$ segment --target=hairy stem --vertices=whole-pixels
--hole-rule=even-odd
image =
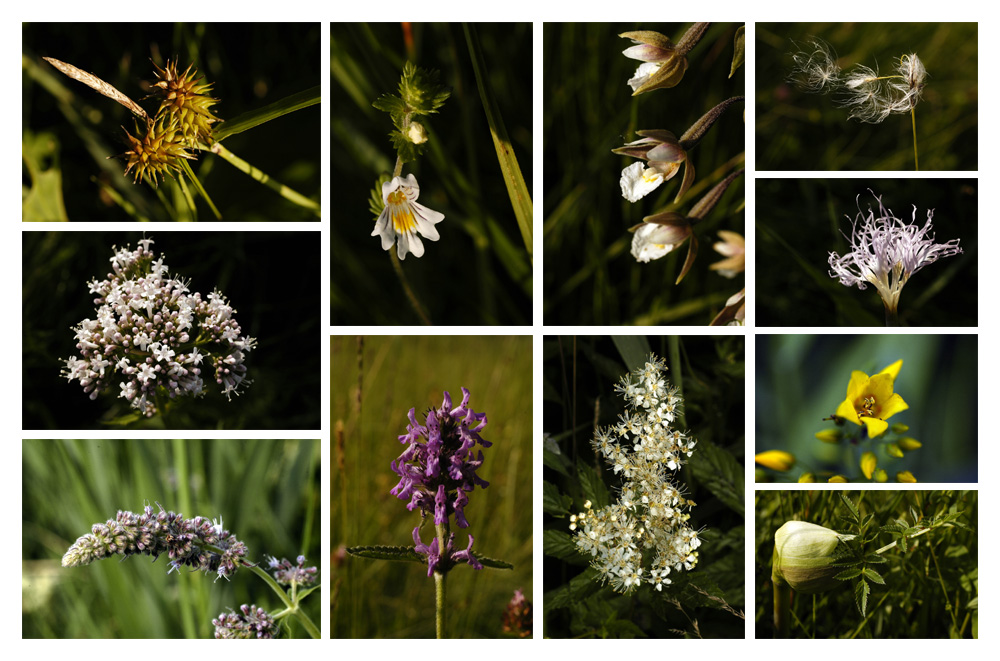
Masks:
[[[919,171],[918,155],[917,142],[916,125],[915,114],[915,106],[911,106],[911,115],[913,135],[915,167],[915,171]]]

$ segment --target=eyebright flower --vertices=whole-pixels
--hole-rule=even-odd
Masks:
[[[127,400],[132,408],[149,417],[159,412],[157,401],[185,396],[202,396],[205,390],[204,376],[207,371],[228,397],[251,383],[246,377],[245,354],[257,346],[255,338],[242,336],[232,308],[221,293],[215,291],[203,300],[200,293],[190,293],[188,284],[179,278],[169,278],[167,265],[150,250],[153,239],[143,239],[135,250],[113,248],[112,271],[102,282],[95,279],[88,283],[90,292],[96,295],[96,319],[84,319],[74,330],[80,355],[67,358],[61,375],[71,381],[76,379],[93,400],[102,392],[110,391]]]
[[[435,525],[444,525],[454,513],[456,524],[463,529],[469,526],[464,514],[464,508],[468,501],[468,494],[476,487],[485,488],[490,485],[476,474],[484,459],[482,450],[475,451],[476,445],[486,448],[492,445],[478,434],[487,424],[486,413],[476,413],[468,406],[470,391],[462,387],[463,400],[454,408],[449,392],[445,392],[441,407],[427,411],[424,426],[416,422],[416,408],[411,408],[408,415],[410,423],[407,427],[407,433],[397,438],[408,447],[397,459],[391,462],[391,468],[401,479],[390,493],[400,499],[410,499],[407,508],[412,511],[419,508],[425,515],[433,515]]]
[[[912,223],[906,223],[883,206],[881,196],[875,196],[880,208],[878,218],[870,207],[866,217],[861,210],[853,221],[851,237],[844,236],[850,241],[850,251],[841,256],[834,252],[829,253],[830,276],[837,279],[845,286],[857,285],[862,291],[870,284],[874,285],[883,301],[886,310],[895,314],[902,289],[911,276],[922,268],[940,259],[963,253],[957,238],[941,244],[935,243],[932,228],[933,210],[927,210],[927,219],[922,228],[916,225],[917,206],[913,207]]]
[[[899,394],[893,392],[894,381],[902,366],[902,358],[876,374],[870,377],[862,371],[853,371],[847,389],[846,399],[838,406],[835,415],[858,425],[866,425],[869,437],[874,438],[886,432],[889,426],[885,420],[909,407]]]
[[[212,572],[225,579],[234,573],[247,553],[247,547],[219,523],[200,517],[185,519],[182,514],[166,511],[157,503],[161,512],[154,514],[152,506],[147,505],[141,515],[126,511],[119,511],[116,517],[103,524],[94,524],[92,532],[77,539],[62,557],[62,567],[82,566],[112,555],[128,556],[141,554],[153,556],[154,560],[164,554],[170,559],[168,573],[188,566],[207,573]],[[215,547],[222,552],[207,549],[206,544]]]
[[[279,584],[290,585],[294,582],[301,586],[307,586],[312,584],[316,581],[318,571],[317,567],[304,567],[307,558],[304,555],[297,556],[297,566],[293,566],[289,560],[283,558],[279,561],[274,556],[269,556],[269,566],[275,579]]]
[[[271,639],[276,638],[279,632],[279,624],[263,609],[258,607],[254,604],[248,605],[244,604],[240,608],[240,613],[233,612],[221,614],[211,622],[215,627],[215,639]]]
[[[207,144],[211,142],[212,123],[223,121],[211,113],[210,108],[218,103],[218,99],[208,96],[212,88],[211,84],[201,82],[205,79],[199,76],[192,62],[182,74],[175,58],[173,62],[168,61],[164,69],[153,63],[159,81],[153,84],[154,94],[163,100],[156,116],[168,118],[180,131],[191,147],[197,140]]]
[[[383,250],[389,250],[396,242],[398,258],[402,261],[409,252],[420,258],[424,253],[424,247],[418,233],[428,240],[437,241],[440,237],[434,225],[444,219],[444,214],[431,210],[416,202],[419,196],[419,186],[412,172],[405,179],[398,176],[382,184],[382,196],[384,207],[377,220],[371,236],[380,236]]]
[[[651,354],[644,366],[623,377],[616,389],[626,401],[626,410],[617,425],[597,431],[592,441],[593,447],[624,480],[616,503],[595,511],[589,501],[584,504],[585,511],[571,517],[570,529],[576,532],[576,545],[583,554],[591,556],[591,566],[599,572],[602,582],[609,582],[615,591],[628,593],[645,583],[659,590],[671,580],[665,577],[672,571],[691,570],[697,563],[701,540],[687,522],[691,516],[685,511],[696,504],[684,498],[680,487],[671,481],[670,473],[678,470],[693,453],[696,441],[673,427],[683,403],[676,388],[668,385],[664,376],[666,364]]]

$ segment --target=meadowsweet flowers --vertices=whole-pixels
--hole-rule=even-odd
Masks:
[[[403,260],[409,252],[420,258],[424,253],[424,246],[418,234],[431,241],[437,241],[440,237],[434,225],[444,220],[444,214],[431,210],[416,202],[419,196],[419,186],[412,172],[405,178],[398,176],[382,184],[382,198],[384,205],[371,236],[380,236],[383,250],[388,250],[396,243],[398,259]]]
[[[570,529],[576,532],[576,544],[580,551],[592,558],[591,565],[616,591],[627,593],[646,583],[660,591],[672,581],[668,577],[671,571],[691,570],[697,563],[701,540],[687,522],[690,516],[686,511],[695,503],[684,498],[680,488],[671,481],[670,474],[678,469],[693,452],[696,441],[673,427],[683,403],[676,388],[668,385],[664,377],[666,366],[662,360],[651,355],[644,366],[623,377],[616,389],[626,400],[626,411],[615,426],[597,431],[592,441],[593,447],[623,479],[617,503],[594,511],[589,500],[584,505],[585,511],[571,517]]]
[[[168,266],[149,249],[153,239],[143,239],[135,250],[113,248],[112,271],[105,280],[88,282],[90,292],[96,295],[96,319],[84,319],[74,330],[80,355],[67,358],[61,375],[71,381],[77,380],[91,399],[108,390],[127,400],[132,408],[148,417],[158,414],[165,402],[184,396],[202,396],[205,391],[205,376],[214,380],[228,398],[251,383],[246,377],[245,355],[256,346],[256,339],[243,335],[232,308],[221,293],[214,292],[204,299],[181,279],[168,277]]]
[[[487,448],[493,445],[478,434],[487,424],[486,413],[475,413],[468,405],[471,393],[463,387],[463,400],[455,407],[449,393],[445,392],[441,407],[428,411],[423,426],[416,420],[416,408],[410,409],[407,433],[399,436],[399,441],[408,446],[390,467],[401,479],[390,493],[400,499],[409,501],[407,508],[412,511],[418,509],[426,516],[433,516],[434,525],[446,529],[452,516],[459,528],[469,527],[463,510],[474,487],[486,488],[490,485],[476,474],[484,459],[483,452],[475,447]],[[436,538],[427,546],[420,540],[420,526],[412,530],[417,553],[427,556],[429,577],[435,572],[444,574],[456,563],[465,562],[480,570],[482,566],[471,551],[474,540],[470,534],[466,550],[454,551],[452,545],[454,534],[447,535],[443,549]]]
[[[885,420],[909,407],[900,395],[893,392],[894,382],[902,366],[902,358],[882,370],[877,374],[870,377],[863,372],[856,370],[852,372],[845,399],[837,408],[836,415],[859,426],[863,424],[867,427],[869,437],[874,438],[886,432],[889,426]]]
[[[162,554],[169,558],[169,573],[186,566],[208,573],[216,573],[218,577],[228,578],[237,570],[247,552],[247,547],[223,527],[221,519],[217,522],[200,517],[186,519],[180,514],[165,510],[161,507],[158,514],[148,504],[140,514],[119,510],[115,519],[110,519],[104,524],[94,524],[92,532],[77,539],[62,558],[62,566],[67,567],[81,566],[112,555],[128,556],[141,554],[153,556],[154,560]]]
[[[903,287],[912,275],[924,267],[940,259],[963,253],[956,238],[941,244],[935,243],[932,228],[933,210],[928,210],[926,222],[919,228],[916,223],[917,206],[913,207],[912,223],[908,223],[896,217],[883,206],[881,196],[875,196],[880,208],[877,218],[870,205],[867,216],[859,209],[859,214],[852,222],[852,232],[850,238],[850,251],[841,256],[835,252],[829,252],[830,276],[837,279],[845,286],[856,286],[863,291],[870,284],[874,285],[885,306],[887,325],[896,325],[899,299]]]

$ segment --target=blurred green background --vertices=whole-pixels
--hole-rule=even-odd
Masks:
[[[319,232],[195,232],[173,231],[150,234],[153,250],[164,259],[172,276],[190,280],[190,289],[205,297],[215,289],[226,295],[244,334],[259,339],[259,346],[248,354],[247,366],[252,385],[229,402],[211,378],[207,380],[205,397],[178,399],[168,418],[169,427],[212,429],[320,429],[320,297]],[[22,232],[22,429],[83,429],[104,427],[119,414],[132,410],[114,392],[92,401],[79,384],[59,376],[65,359],[78,354],[72,328],[87,318],[94,318],[96,307],[86,282],[107,277],[113,245],[135,247],[144,235],[138,232],[59,232]],[[163,429],[162,417],[139,421],[135,426]]]
[[[868,124],[848,119],[848,111],[834,105],[835,94],[807,94],[786,81],[793,65],[794,44],[816,36],[830,45],[843,71],[858,63],[879,70],[881,76],[893,74],[900,55],[916,53],[929,73],[916,113],[920,170],[978,170],[978,27],[977,23],[932,22],[925,23],[756,23],[756,61],[756,169],[761,170],[914,170],[912,123],[908,114],[891,115],[880,124]]]
[[[872,514],[874,528],[901,519],[912,525],[914,516],[931,518],[953,512],[965,512],[958,520],[968,528],[939,527],[913,540],[909,553],[903,554],[897,546],[883,554],[889,562],[873,567],[885,580],[886,586],[871,584],[866,619],[860,615],[850,586],[814,595],[792,593],[791,638],[926,639],[976,637],[978,609],[978,491],[879,491],[844,492],[859,508],[863,516]],[[773,638],[773,595],[771,575],[774,534],[786,521],[801,520],[846,533],[854,533],[842,519],[848,512],[837,491],[771,491],[756,491],[755,502],[755,636],[758,640]],[[896,539],[884,532],[870,548],[871,552]]]
[[[744,620],[733,611],[742,611],[745,602],[744,545],[744,491],[745,385],[744,338],[740,336],[635,336],[546,337],[544,345],[545,515],[545,636],[555,638],[698,638],[744,638]],[[698,503],[690,511],[690,523],[702,540],[697,567],[691,572],[671,572],[672,584],[657,592],[647,585],[627,597],[586,578],[590,558],[574,551],[564,552],[570,532],[564,499],[572,501],[567,512],[582,512],[586,499],[600,504],[606,487],[616,499],[622,480],[590,446],[595,427],[613,425],[626,408],[615,387],[626,373],[643,365],[650,350],[667,362],[667,384],[679,387],[683,398],[682,415],[676,427],[699,441],[691,458],[675,475],[685,497]]]
[[[901,358],[903,363],[893,388],[910,407],[887,421],[909,425],[906,435],[921,441],[923,447],[907,453],[903,459],[890,459],[882,450],[876,452],[879,467],[887,470],[891,480],[899,470],[910,470],[919,482],[978,483],[978,336],[972,335],[758,335],[756,354],[756,452],[775,449],[791,452],[799,459],[795,468],[781,479],[797,480],[801,473],[828,471],[860,477],[859,456],[852,448],[821,442],[813,434],[836,426],[821,419],[831,416],[845,397],[852,370],[860,370],[871,376]]]
[[[674,284],[686,257],[687,245],[652,263],[640,264],[630,254],[632,234],[626,231],[647,216],[668,209],[685,213],[715,184],[742,165],[745,140],[744,105],[734,103],[690,153],[698,178],[678,206],[672,203],[681,182],[681,174],[635,204],[623,199],[619,182],[622,169],[636,160],[611,154],[611,150],[636,139],[635,130],[666,129],[680,136],[707,111],[727,98],[745,94],[745,66],[729,78],[734,52],[734,36],[739,24],[713,24],[687,58],[689,65],[682,81],[674,88],[656,90],[634,97],[627,83],[640,63],[620,54],[633,43],[616,35],[626,31],[655,30],[677,41],[690,24],[545,23],[544,30],[544,274],[544,320],[546,324],[646,325],[665,324],[707,325],[722,308],[728,298],[744,287],[741,275],[731,281],[708,269],[708,265],[723,258],[711,249],[720,228],[743,233],[744,177],[736,179],[717,206],[694,228],[701,245],[697,262],[680,286]]]
[[[842,179],[756,179],[757,206],[756,280],[758,296],[756,306],[758,326],[885,326],[884,307],[875,288],[846,287],[829,275],[828,255],[832,250],[842,256],[848,249],[852,223],[862,208],[866,216],[870,205],[878,217],[879,206],[871,190],[895,216],[909,223],[913,221],[913,205],[917,207],[915,225],[923,228],[929,208],[934,210],[932,234],[939,244],[958,237],[963,254],[939,260],[912,276],[902,291],[899,304],[899,325],[950,327],[978,325],[978,180],[965,179],[860,178]]]
[[[237,23],[231,24],[131,23],[24,23],[22,30],[22,194],[35,185],[41,198],[24,207],[24,220],[128,221],[142,218],[154,221],[174,220],[149,184],[134,184],[131,176],[124,177],[124,159],[107,159],[126,151],[122,126],[135,135],[133,116],[126,108],[63,74],[42,59],[43,55],[67,62],[106,81],[151,113],[159,107],[155,98],[143,101],[156,78],[150,57],[162,67],[166,59],[179,58],[182,68],[192,62],[206,81],[215,84],[210,94],[220,100],[212,111],[225,121],[320,84],[319,23]],[[299,193],[318,201],[320,188],[320,108],[316,104],[225,139],[224,144],[233,153]],[[314,213],[285,199],[210,153],[199,152],[192,166],[225,221],[316,221]],[[173,183],[159,188],[172,205],[184,206]],[[216,220],[203,199],[195,198],[200,220]],[[28,170],[40,169],[43,175],[33,182]],[[68,218],[59,217],[59,196]]]
[[[439,70],[442,83],[452,87],[452,94],[438,113],[420,118],[430,134],[425,155],[403,167],[403,175],[413,173],[420,184],[419,203],[446,215],[437,227],[441,237],[437,242],[425,241],[426,254],[421,258],[410,255],[400,265],[433,324],[531,324],[532,269],[506,189],[475,78],[462,26],[457,23],[332,23],[331,28],[331,199],[334,205],[331,241],[331,322],[335,325],[370,324],[415,325],[421,323],[404,293],[387,252],[382,250],[378,237],[370,237],[376,218],[369,210],[369,199],[379,175],[392,173],[397,156],[388,137],[393,128],[389,115],[371,106],[382,94],[397,94],[403,64],[408,60],[422,68]],[[476,24],[491,86],[529,191],[532,183],[532,23],[526,23]]]
[[[528,601],[532,601],[532,338],[528,336],[463,336],[331,337],[331,413],[333,428],[331,484],[331,552],[338,557],[338,548],[368,545],[413,545],[412,530],[421,522],[419,513],[406,510],[407,500],[399,500],[388,492],[399,482],[390,465],[404,450],[397,437],[406,432],[408,410],[415,407],[420,421],[428,408],[440,406],[444,390],[450,392],[455,403],[461,400],[461,386],[470,390],[472,410],[487,413],[488,423],[481,436],[494,444],[484,450],[485,460],[479,473],[491,486],[473,491],[465,510],[470,528],[454,528],[456,547],[465,548],[470,533],[475,539],[473,551],[514,564],[514,570],[473,569],[460,565],[447,575],[447,638],[500,638],[501,616],[515,589],[522,589]],[[348,557],[341,556],[332,576],[336,602],[331,605],[333,638],[433,638],[435,634],[434,579],[428,577],[426,565]]]
[[[326,565],[320,556],[320,445],[318,440],[26,440],[22,441],[22,637],[95,638],[210,638],[215,634],[211,619],[250,602],[275,613],[283,608],[278,596],[262,580],[245,569],[236,572],[228,581],[186,569],[168,574],[168,558],[151,563],[151,556],[110,557],[82,567],[62,568],[61,557],[77,538],[90,532],[91,525],[114,518],[118,510],[140,512],[146,503],[194,517],[223,518],[224,526],[248,546],[248,560],[266,563],[265,554],[292,560],[301,553],[320,570],[320,581],[326,580]],[[304,608],[318,626],[322,610],[318,593],[303,601]],[[298,638],[306,635],[297,622],[290,625]]]

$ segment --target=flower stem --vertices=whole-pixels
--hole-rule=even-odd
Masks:
[[[898,316],[898,310],[887,305],[884,306],[885,312],[885,327],[899,327]]]
[[[911,106],[911,115],[913,135],[914,147],[915,171],[919,171],[918,155],[917,142],[916,127],[915,112],[915,106]]]
[[[445,608],[446,590],[445,582],[446,574],[440,571],[434,571],[435,585],[436,613],[436,639],[443,639],[445,626],[446,614]],[[445,544],[448,534],[448,523],[446,522],[435,526],[439,552],[445,557]]]
[[[297,601],[290,600],[287,594],[269,574],[258,566],[250,563],[243,564],[266,582],[279,597],[286,607],[287,611],[296,616],[299,621],[313,639],[319,639],[321,635],[320,631],[317,627],[305,612],[301,610]]]
[[[774,581],[773,586],[774,603],[773,610],[773,617],[775,630],[774,635],[775,638],[789,638],[791,588],[787,584],[781,585]]]
[[[268,175],[231,152],[220,143],[216,142],[210,148],[198,145],[218,155],[235,167],[255,180],[273,190],[286,199],[313,212],[316,216],[320,216],[320,208],[319,204],[305,196],[273,179]]]
[[[411,288],[409,284],[398,257],[396,251],[390,250],[389,252],[392,264],[398,278],[411,305],[420,318],[424,325],[432,325],[429,317],[427,313]]]

